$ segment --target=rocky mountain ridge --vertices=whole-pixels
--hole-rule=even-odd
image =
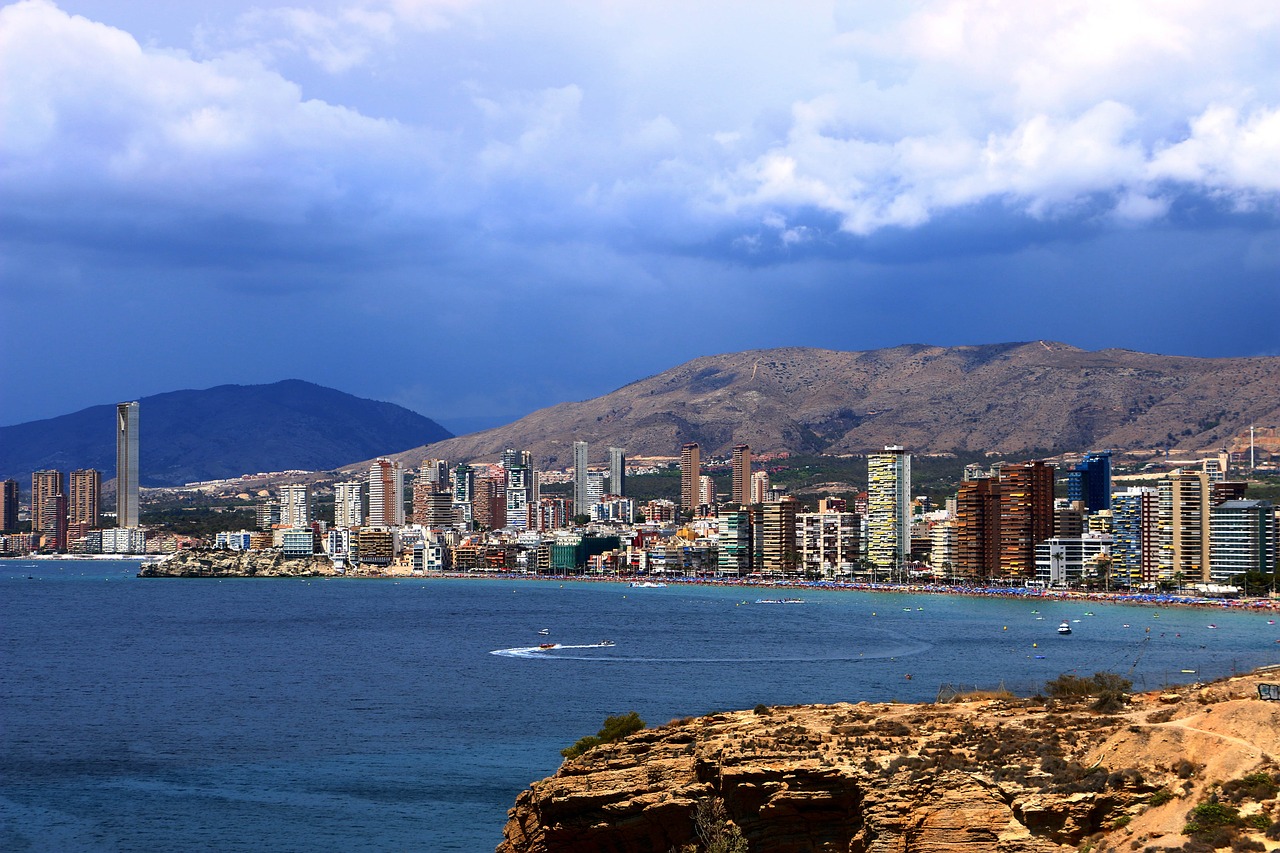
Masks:
[[[1122,850],[1170,851],[1183,849],[1186,814],[1221,783],[1259,773],[1275,774],[1280,741],[1280,703],[1259,700],[1262,673],[1136,697],[1118,714],[1093,713],[1083,704],[1042,704],[999,698],[930,705],[851,704],[765,708],[676,721],[590,750],[518,795],[497,853],[660,853],[698,849],[699,804],[713,800],[753,853],[796,853],[828,850],[855,853],[949,853],[999,851],[1010,853]],[[1253,824],[1238,832],[1260,846],[1239,849],[1280,849],[1280,840],[1265,838],[1262,824],[1280,825],[1280,807],[1274,791],[1238,808]]]
[[[572,441],[582,439],[592,444],[592,462],[602,461],[607,445],[623,446],[630,456],[677,454],[683,443],[696,440],[707,454],[726,454],[734,444],[747,443],[758,453],[774,452],[840,454],[874,451],[886,444],[901,444],[919,453],[965,450],[1008,454],[1118,448],[1214,449],[1247,433],[1250,424],[1280,425],[1280,357],[1197,359],[1120,350],[1086,351],[1059,342],[1040,342],[948,347],[913,345],[861,352],[790,348],[731,353],[696,359],[598,398],[544,408],[506,426],[412,449],[397,456],[405,464],[416,465],[429,456],[459,461],[496,459],[504,447],[529,449],[544,468],[570,466]]]

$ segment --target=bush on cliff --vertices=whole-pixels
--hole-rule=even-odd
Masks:
[[[1068,674],[1064,674],[1045,683],[1045,691],[1051,698],[1068,701],[1096,697],[1091,709],[1104,713],[1113,713],[1123,708],[1125,697],[1132,686],[1132,682],[1114,673],[1098,672],[1088,678]]]
[[[633,711],[623,715],[607,716],[602,727],[595,736],[585,736],[561,751],[562,756],[568,759],[576,758],[594,746],[619,740],[633,733],[644,729],[646,725],[637,712]]]

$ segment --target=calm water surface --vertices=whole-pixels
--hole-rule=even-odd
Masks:
[[[652,725],[686,715],[769,704],[871,700],[931,701],[942,684],[1005,686],[1026,694],[1062,672],[1118,671],[1142,688],[1212,678],[1280,661],[1280,628],[1263,613],[805,590],[803,605],[755,604],[770,591],[699,587],[635,590],[617,584],[444,580],[222,580],[136,579],[137,563],[0,561],[0,849],[10,851],[347,850],[492,851],[517,792],[558,767],[558,749],[595,730],[607,715],[636,709]],[[1061,620],[1073,620],[1073,636],[1055,635]]]

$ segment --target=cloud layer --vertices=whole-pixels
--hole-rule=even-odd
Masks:
[[[310,293],[315,312],[358,301],[367,312],[396,303],[424,316],[471,318],[494,298],[523,301],[602,290],[627,298],[666,298],[697,282],[720,282],[707,301],[745,285],[755,295],[775,285],[767,266],[800,287],[881,287],[891,266],[987,251],[1013,260],[1051,242],[1107,241],[1109,235],[1166,229],[1243,234],[1243,291],[1267,295],[1250,275],[1280,274],[1274,247],[1280,189],[1280,75],[1274,74],[1280,7],[1268,0],[1026,3],[1015,0],[925,0],[914,4],[661,2],[511,4],[476,0],[343,0],[277,6],[243,3],[146,7],[135,2],[18,0],[0,11],[0,237],[4,248],[0,308],[11,318],[33,310],[36,291],[91,304],[109,291],[146,300],[159,285],[188,311],[217,306],[220,292],[269,298]],[[579,387],[604,391],[634,360]],[[1223,255],[1210,251],[1190,265],[1209,270]],[[1265,332],[1250,344],[1259,352],[1280,344]],[[548,323],[557,311],[540,301],[534,313]],[[843,262],[845,274],[814,271]],[[897,340],[922,338],[904,327]]]

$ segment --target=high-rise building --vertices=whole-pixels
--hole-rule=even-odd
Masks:
[[[117,406],[117,458],[116,475],[117,515],[116,528],[134,528],[139,526],[139,402],[120,402]]]
[[[796,536],[800,559],[800,569],[806,577],[817,578],[852,574],[856,567],[860,554],[860,519],[855,514],[843,511],[833,510],[814,513],[801,513],[797,515]]]
[[[531,452],[525,450],[518,450],[511,448],[506,448],[503,453],[502,458],[501,467],[507,470],[517,467],[532,467],[532,462]]]
[[[1277,541],[1277,522],[1272,503],[1265,500],[1230,500],[1212,508],[1210,518],[1210,581],[1227,583],[1247,573],[1269,573],[1276,570]]]
[[[1111,509],[1111,451],[1087,453],[1081,463],[1068,472],[1068,501],[1083,503],[1085,511],[1090,513]]]
[[[752,572],[752,545],[751,514],[748,509],[721,511],[718,518],[718,573],[725,576],[745,576]]]
[[[1036,547],[1053,536],[1054,468],[1040,459],[1033,462],[1005,466],[1001,469],[999,479],[1000,521],[1000,576],[1011,578],[1032,579],[1036,577]]]
[[[59,526],[56,517],[58,506],[57,502],[50,502],[55,496],[64,494],[63,474],[55,470],[43,470],[32,473],[31,506],[31,533],[55,536]]]
[[[591,504],[588,492],[588,442],[579,440],[573,443],[574,482],[573,501],[573,511],[575,515],[586,515]]]
[[[448,462],[442,459],[426,459],[419,470],[419,477],[424,479],[430,486],[432,490],[448,492],[450,488],[450,478]]]
[[[100,527],[100,496],[101,474],[95,469],[81,469],[70,472],[69,525],[80,527],[82,531]]]
[[[762,534],[762,553],[763,559],[761,567],[762,571],[784,574],[793,574],[796,570],[800,554],[797,547],[797,520],[799,505],[795,498],[787,497],[779,501],[763,504],[761,508]]]
[[[1133,487],[1112,496],[1112,532],[1113,536],[1111,576],[1115,584],[1132,587],[1156,581],[1158,573],[1158,493],[1156,489],[1145,487]]]
[[[415,522],[431,530],[443,530],[452,528],[455,522],[455,514],[452,494],[447,491],[436,491],[428,490],[420,507],[415,504]]]
[[[683,445],[681,452],[681,508],[687,510],[696,510],[699,503],[699,492],[701,472],[700,453],[699,444],[690,442]]]
[[[888,445],[884,452],[868,455],[868,494],[867,515],[868,561],[878,568],[897,572],[905,569],[910,556],[911,486],[911,457],[902,446]]]
[[[998,577],[1000,573],[1000,503],[998,481],[987,477],[963,481],[958,491],[956,502],[954,573],[968,579],[984,579]]]
[[[751,451],[749,446],[745,444],[733,446],[732,453],[732,475],[731,502],[745,505],[751,503]]]
[[[474,499],[474,491],[475,473],[473,468],[468,464],[462,463],[454,467],[452,498],[454,506],[470,506]]]
[[[9,479],[0,482],[0,531],[12,532],[18,529],[18,512],[19,490],[17,481]]]
[[[493,470],[483,476],[475,478],[475,492],[473,500],[473,520],[484,529],[496,530],[507,526],[506,507],[506,485],[505,476],[498,476]]]
[[[362,484],[358,481],[348,481],[335,484],[334,489],[335,498],[334,517],[334,527],[342,529],[359,528],[363,521],[362,494]]]
[[[768,494],[770,490],[770,480],[768,471],[756,471],[751,476],[749,500],[748,503],[753,504],[764,503],[767,499]]]
[[[393,527],[404,526],[404,516],[403,473],[400,463],[386,458],[378,458],[371,467],[368,474],[369,493],[369,514],[367,525],[371,527]]]
[[[575,514],[591,514],[589,509],[604,500],[605,490],[606,472],[600,471],[589,471],[587,475],[587,497],[586,508],[580,513],[575,507]]]
[[[309,526],[311,521],[310,488],[308,484],[302,483],[281,485],[279,493],[280,513],[280,524],[290,528],[301,528]]]
[[[706,475],[699,476],[698,503],[701,506],[711,507],[717,504],[714,479]]]
[[[626,459],[624,449],[619,447],[608,447],[608,476],[609,482],[608,489],[609,493],[618,496],[625,496],[625,476]]]
[[[1211,501],[1209,475],[1202,471],[1198,472],[1177,469],[1159,483],[1158,504],[1158,540],[1159,544],[1158,575],[1160,579],[1187,582],[1208,582],[1210,565],[1209,530]]]
[[[517,464],[506,466],[507,485],[506,490],[506,526],[518,530],[526,530],[529,526],[529,516],[531,507],[536,507],[538,498],[537,489],[537,476],[531,464],[524,461],[530,458],[526,452],[521,462]]]

